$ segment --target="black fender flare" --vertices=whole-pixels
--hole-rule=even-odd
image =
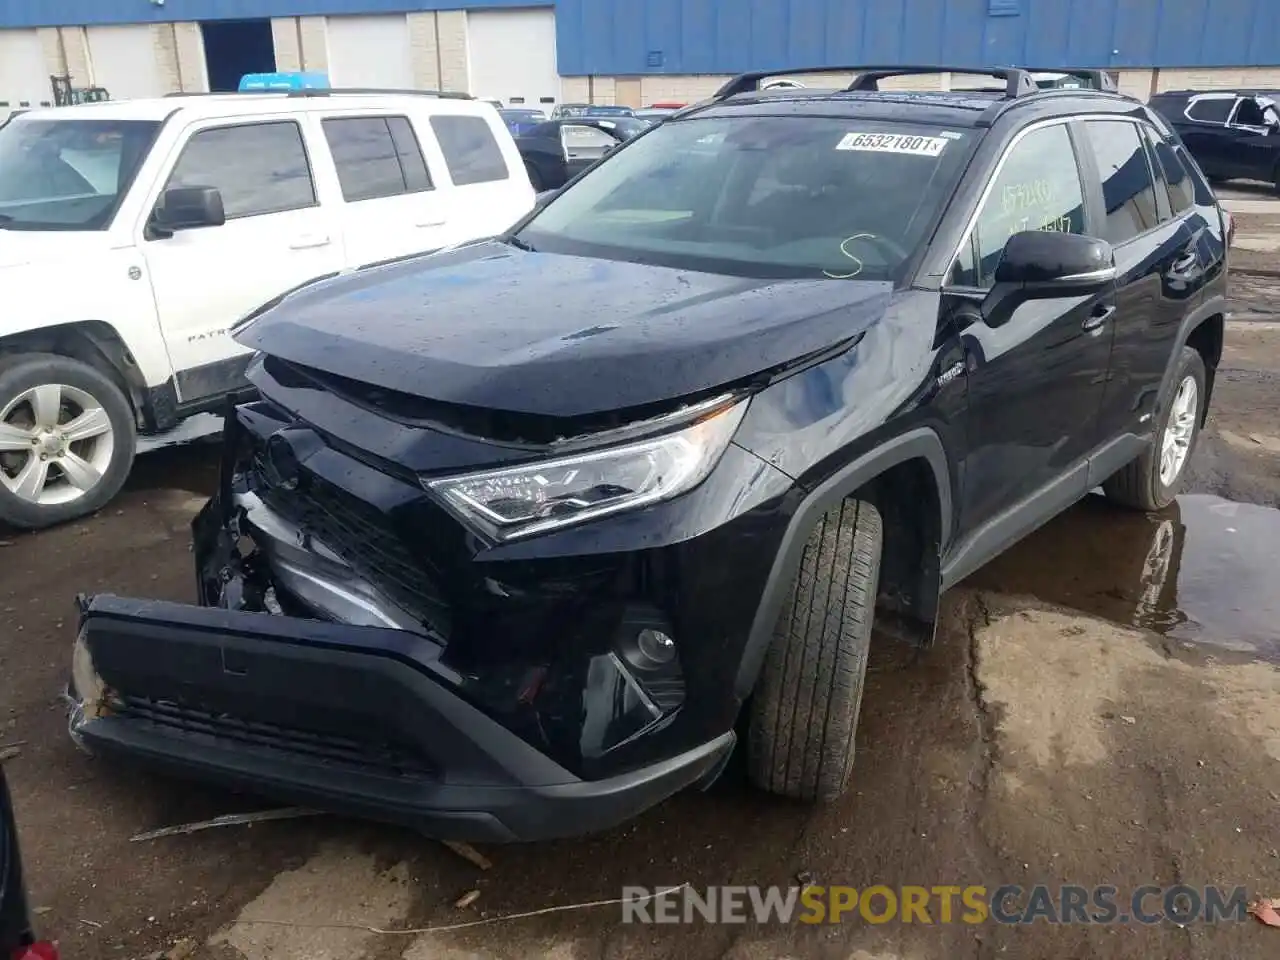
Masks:
[[[925,459],[932,471],[939,498],[941,547],[949,543],[952,531],[952,502],[951,475],[942,441],[935,431],[927,427],[918,427],[881,444],[849,463],[818,485],[803,499],[791,518],[772,566],[756,611],[735,679],[735,693],[740,701],[745,700],[754,688],[786,596],[798,571],[805,546],[818,519],[832,507],[892,467],[913,459]]]
[[[1162,413],[1168,401],[1175,372],[1178,367],[1182,349],[1186,346],[1191,335],[1195,330],[1211,317],[1221,315],[1225,319],[1227,312],[1227,302],[1225,294],[1215,294],[1182,319],[1157,395],[1156,414]],[[1206,396],[1206,417],[1208,398]]]

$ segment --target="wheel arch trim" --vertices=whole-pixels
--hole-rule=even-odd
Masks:
[[[1193,332],[1214,317],[1223,317],[1224,325],[1228,312],[1226,296],[1222,294],[1216,294],[1186,315],[1180,325],[1157,395],[1157,414],[1162,414],[1171,398],[1171,392],[1176,373],[1179,366],[1182,348],[1188,347]],[[1206,362],[1206,393],[1202,418],[1207,417],[1208,407],[1211,398],[1214,372]]]
[[[801,502],[791,517],[766,582],[735,677],[735,694],[743,702],[754,689],[788,591],[799,568],[805,546],[818,519],[833,506],[893,467],[914,459],[923,459],[930,467],[937,491],[940,511],[939,528],[942,548],[950,541],[952,530],[952,489],[947,457],[938,433],[928,427],[918,427],[885,442],[847,464],[814,488]]]

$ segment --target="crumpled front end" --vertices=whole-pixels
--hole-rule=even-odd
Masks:
[[[84,599],[74,657],[71,734],[92,753],[120,755],[287,801],[416,826],[438,836],[478,840],[537,839],[590,832],[626,820],[685,786],[713,781],[732,751],[739,698],[732,681],[755,609],[740,596],[761,594],[771,552],[762,550],[760,563],[738,560],[728,578],[722,561],[745,536],[765,541],[781,535],[787,516],[779,501],[791,483],[752,455],[733,446],[706,484],[733,484],[740,516],[726,519],[689,498],[647,510],[646,526],[627,516],[513,545],[486,544],[441,507],[414,473],[351,441],[387,427],[374,412],[344,407],[340,429],[324,430],[266,398],[228,415],[220,490],[193,522],[198,606],[101,596]],[[288,399],[315,418],[341,401],[330,394],[305,390]],[[641,635],[667,637],[675,650],[642,643]]]

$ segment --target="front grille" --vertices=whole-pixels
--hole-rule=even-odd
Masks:
[[[254,460],[255,485],[266,504],[280,515],[324,543],[395,603],[443,637],[448,637],[450,629],[449,605],[431,573],[404,543],[381,511],[314,475],[307,475],[297,489],[287,490],[271,487],[259,455]]]
[[[226,714],[192,708],[168,701],[122,695],[113,705],[117,715],[188,735],[284,753],[294,757],[340,766],[351,771],[422,780],[434,779],[437,773],[427,760],[410,747],[374,740],[365,740],[239,718]]]

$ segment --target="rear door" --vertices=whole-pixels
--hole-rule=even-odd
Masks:
[[[1280,156],[1280,125],[1274,107],[1254,97],[1245,97],[1239,100],[1228,124],[1228,132],[1231,144],[1230,150],[1240,177],[1271,182],[1275,181],[1277,160]]]
[[[138,226],[138,246],[145,258],[180,401],[189,402],[240,387],[248,352],[231,340],[229,329],[246,314],[282,293],[309,280],[341,270],[345,262],[341,239],[332,208],[322,207],[312,171],[312,156],[323,144],[308,140],[298,117],[272,114],[245,121],[214,120],[194,124],[179,147],[170,172],[145,208],[150,212],[165,188],[206,186],[220,190],[227,220],[222,226],[178,231],[167,237],[155,237],[142,222]]]
[[[448,198],[442,197],[418,132],[407,113],[365,113],[349,114],[320,114],[311,118],[327,146],[338,185],[339,199],[335,199],[335,214],[345,247],[348,267],[358,267],[385,260],[438,249],[448,241]]]
[[[1211,93],[1192,96],[1183,113],[1184,122],[1178,128],[1187,148],[1197,160],[1208,176],[1215,179],[1229,179],[1244,175],[1238,172],[1241,168],[1230,148],[1231,136],[1226,126],[1233,113],[1238,98],[1235,93]]]
[[[496,235],[506,230],[533,208],[534,192],[513,139],[494,112],[492,118],[470,114],[434,113],[430,119],[430,127],[439,145],[451,184],[449,242],[456,243]]]
[[[1201,266],[1194,238],[1183,217],[1172,214],[1172,202],[1162,178],[1157,179],[1141,125],[1128,118],[1083,120],[1082,124],[1093,170],[1085,177],[1094,203],[1100,205],[1101,237],[1114,245],[1117,268],[1117,291],[1112,354],[1101,420],[1103,436],[1108,439],[1128,432],[1139,436],[1149,431],[1156,409],[1158,391],[1182,317],[1193,307],[1200,287]]]

